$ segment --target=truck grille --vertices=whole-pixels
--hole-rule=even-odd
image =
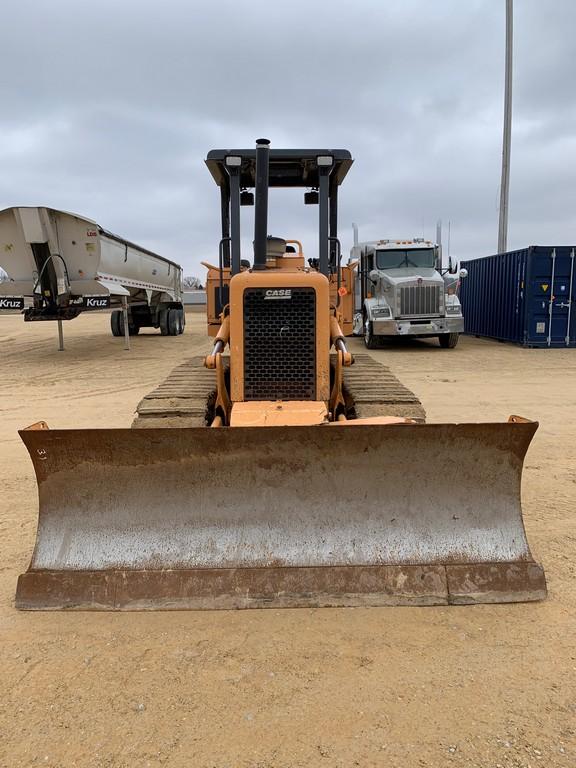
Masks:
[[[244,314],[244,400],[316,400],[316,296],[313,288],[298,288],[275,290],[253,288],[244,290],[243,306]]]
[[[400,286],[400,317],[406,317],[440,315],[440,285],[421,285],[417,286]]]

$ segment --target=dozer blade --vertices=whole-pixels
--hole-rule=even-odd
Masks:
[[[524,530],[520,501],[522,461],[538,424],[522,420],[518,423],[361,425],[347,427],[185,428],[134,430],[25,430],[20,433],[33,460],[39,487],[39,520],[36,545],[29,570],[19,578],[15,605],[21,609],[116,609],[125,610],[475,603],[539,600],[547,595],[543,570],[531,557]]]

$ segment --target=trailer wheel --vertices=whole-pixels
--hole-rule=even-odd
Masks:
[[[185,326],[186,321],[184,308],[182,308],[178,310],[179,316],[179,334],[183,334]]]
[[[168,330],[168,335],[176,336],[180,334],[181,321],[179,315],[179,310],[175,309],[170,309],[167,314],[168,314],[167,322]]]
[[[162,336],[169,335],[168,318],[170,310],[166,309],[159,310],[159,326]]]
[[[439,343],[442,348],[446,349],[450,349],[455,348],[457,344],[459,339],[459,333],[446,333],[439,335]]]
[[[365,317],[364,322],[364,341],[366,348],[371,349],[376,348],[376,341],[373,332],[373,327],[372,322]]]
[[[111,322],[112,332],[114,336],[124,336],[124,315],[122,310],[117,310],[112,313]],[[129,315],[129,328],[128,326],[129,335],[132,336],[139,334],[140,326],[135,323]],[[117,316],[115,320],[115,315]]]
[[[110,318],[111,328],[113,336],[118,337],[123,335],[123,329],[121,329],[122,310],[114,310],[111,314]]]

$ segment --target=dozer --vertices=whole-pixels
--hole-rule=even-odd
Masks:
[[[520,503],[522,462],[538,424],[513,415],[507,423],[426,424],[382,408],[365,419],[362,398],[345,389],[345,372],[355,370],[341,327],[339,248],[337,240],[337,191],[353,160],[345,150],[270,150],[267,140],[259,140],[254,150],[210,151],[206,162],[221,191],[222,221],[218,294],[221,306],[213,350],[206,358],[205,423],[187,427],[51,430],[41,423],[20,432],[33,461],[39,488],[39,520],[36,544],[30,567],[19,579],[15,605],[21,609],[82,609],[127,610],[323,606],[362,606],[488,603],[540,600],[546,596],[545,576],[528,549]],[[319,203],[319,254],[306,263],[298,243],[268,236],[268,187],[308,187],[308,202]],[[255,188],[254,264],[240,259],[240,202],[250,202]]]

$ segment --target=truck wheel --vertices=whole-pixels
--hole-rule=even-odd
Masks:
[[[364,341],[366,348],[370,349],[374,349],[376,346],[376,341],[373,332],[373,327],[372,322],[365,318],[364,323]]]
[[[180,325],[179,310],[175,309],[170,309],[167,314],[168,314],[167,322],[168,330],[168,335],[174,336],[179,335],[180,331]]]
[[[179,332],[181,335],[184,331],[185,325],[186,323],[185,312],[184,308],[178,309],[180,321],[180,327]]]
[[[163,309],[159,311],[159,326],[162,336],[169,335],[168,320],[169,314],[169,309]]]
[[[184,326],[183,309],[174,309],[170,312],[173,312],[176,316],[177,320],[176,335],[181,335],[184,330]]]
[[[121,330],[120,321],[121,323],[122,312],[119,310],[114,310],[111,314],[110,319],[112,335],[118,337],[123,335],[123,330]]]
[[[113,336],[124,336],[124,318],[122,310],[114,310],[111,315],[111,328]],[[140,328],[129,319],[129,335],[137,335]]]
[[[445,333],[439,335],[439,342],[441,347],[446,349],[450,349],[455,348],[457,344],[459,339],[459,333]]]
[[[117,321],[119,333],[114,335],[124,336],[124,315],[122,309],[117,312],[119,316]],[[129,313],[129,328],[128,326],[129,335],[132,336],[139,334],[140,327],[134,323]]]

